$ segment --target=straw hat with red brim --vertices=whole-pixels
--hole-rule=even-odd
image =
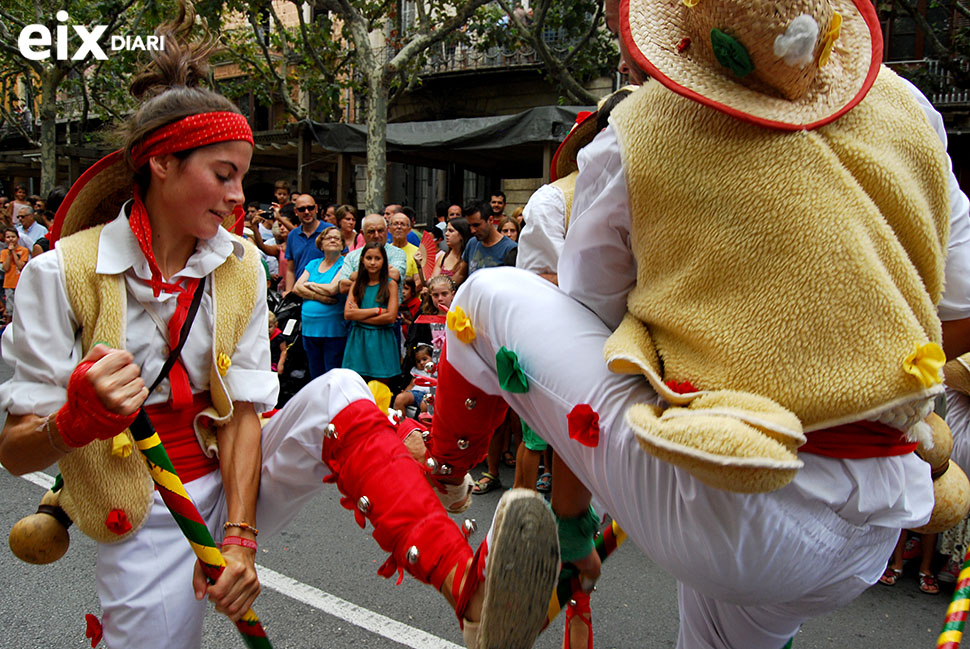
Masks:
[[[620,34],[635,64],[672,91],[737,118],[766,127],[787,130],[804,130],[820,127],[838,118],[861,101],[877,77],[882,57],[882,38],[878,16],[870,0],[798,0],[787,2],[760,0],[621,0]]]
[[[555,181],[570,174],[578,169],[577,158],[579,151],[596,136],[597,112],[593,111],[580,111],[577,115],[575,123],[557,149],[552,159],[550,173],[551,180]]]
[[[580,111],[577,115],[576,122],[559,146],[552,159],[550,174],[551,180],[555,181],[568,175],[578,169],[577,159],[579,151],[593,140],[598,133],[597,128],[599,113],[610,99],[621,94],[627,95],[636,90],[636,86],[628,85],[600,99],[597,103],[597,111]]]

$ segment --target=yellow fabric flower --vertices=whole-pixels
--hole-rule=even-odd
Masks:
[[[819,57],[819,68],[823,67],[828,63],[835,41],[840,37],[842,21],[841,15],[837,12],[834,12],[831,25],[823,38],[823,46],[822,51]]]
[[[696,5],[701,1],[699,0],[682,0],[682,4],[688,7],[692,7]]]
[[[476,338],[476,334],[473,325],[468,317],[460,306],[456,306],[446,314],[446,321],[447,327],[453,331],[461,342],[469,344]]]
[[[217,357],[217,368],[220,375],[224,377],[232,363],[230,357],[224,353],[220,353]]]
[[[913,352],[907,356],[902,366],[906,372],[916,377],[924,387],[928,388],[942,382],[940,371],[947,359],[941,347],[934,343],[927,343],[923,345],[916,344]]]
[[[112,447],[111,454],[116,457],[123,458],[130,456],[133,447],[131,439],[126,432],[123,432],[112,438]]]

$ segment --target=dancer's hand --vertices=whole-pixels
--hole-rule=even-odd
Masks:
[[[126,350],[110,348],[103,344],[96,344],[85,356],[71,375],[67,388],[67,402],[58,412],[55,419],[56,428],[67,445],[75,448],[84,446],[96,439],[109,439],[128,428],[149,393],[140,374],[140,369],[133,361],[133,356]]]
[[[147,388],[131,353],[122,349],[114,349],[99,343],[92,348],[82,360],[82,364],[91,363],[84,377],[91,385],[100,402],[109,412],[123,416],[135,415],[149,394]],[[69,382],[68,391],[72,390]]]
[[[587,593],[592,591],[601,574],[601,560],[595,549],[584,558],[573,562],[580,572],[580,582],[582,590]]]
[[[252,606],[261,590],[255,567],[255,551],[241,546],[223,546],[222,553],[227,565],[221,576],[215,584],[209,585],[206,580],[202,571],[201,562],[197,561],[193,577],[193,583],[196,599],[200,600],[207,594],[217,611],[226,615],[234,622],[238,621]]]

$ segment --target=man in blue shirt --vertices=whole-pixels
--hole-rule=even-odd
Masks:
[[[316,239],[323,230],[333,226],[328,223],[320,221],[318,217],[318,209],[314,198],[309,194],[301,194],[294,203],[294,212],[300,223],[300,227],[293,230],[288,234],[285,255],[287,263],[285,286],[286,292],[291,291],[296,281],[302,274],[305,267],[311,260],[323,257],[323,253],[316,245]]]
[[[509,250],[518,247],[515,242],[501,234],[489,220],[483,219],[481,205],[474,203],[464,208],[464,214],[474,238],[469,241],[463,253],[463,259],[467,262],[469,275],[482,268],[501,266]]]

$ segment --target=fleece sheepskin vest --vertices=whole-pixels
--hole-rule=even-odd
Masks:
[[[943,389],[936,381],[922,380],[903,369],[914,350],[941,343],[941,326],[935,310],[942,294],[950,212],[947,189],[948,161],[943,145],[905,84],[885,66],[865,99],[844,117],[814,131],[784,132],[750,125],[675,94],[651,81],[616,108],[611,117],[621,145],[631,204],[632,245],[637,263],[637,287],[629,294],[627,316],[604,348],[605,357],[615,371],[644,374],[669,403],[683,404],[710,390],[729,390],[766,397],[796,415],[806,432],[868,418],[924,401]]]
[[[135,533],[144,522],[153,498],[153,483],[140,453],[127,430],[112,440],[95,441],[63,457],[58,465],[65,484],[60,493],[60,505],[82,531],[98,542],[117,542]],[[258,252],[247,242],[242,260],[232,254],[209,277],[215,315],[209,386],[213,407],[202,412],[195,420],[195,430],[203,451],[210,457],[217,452],[215,426],[227,423],[233,416],[232,400],[222,379],[226,366],[219,370],[218,357],[230,359],[251,318],[258,292],[255,279],[259,270]],[[99,239],[103,226],[96,226],[60,240],[55,248],[64,276],[67,296],[80,327],[82,351],[85,355],[95,342],[104,342],[115,348],[124,348],[127,294],[123,275],[103,275],[95,272]],[[116,522],[122,512],[131,528],[120,534],[108,527],[109,514]]]

